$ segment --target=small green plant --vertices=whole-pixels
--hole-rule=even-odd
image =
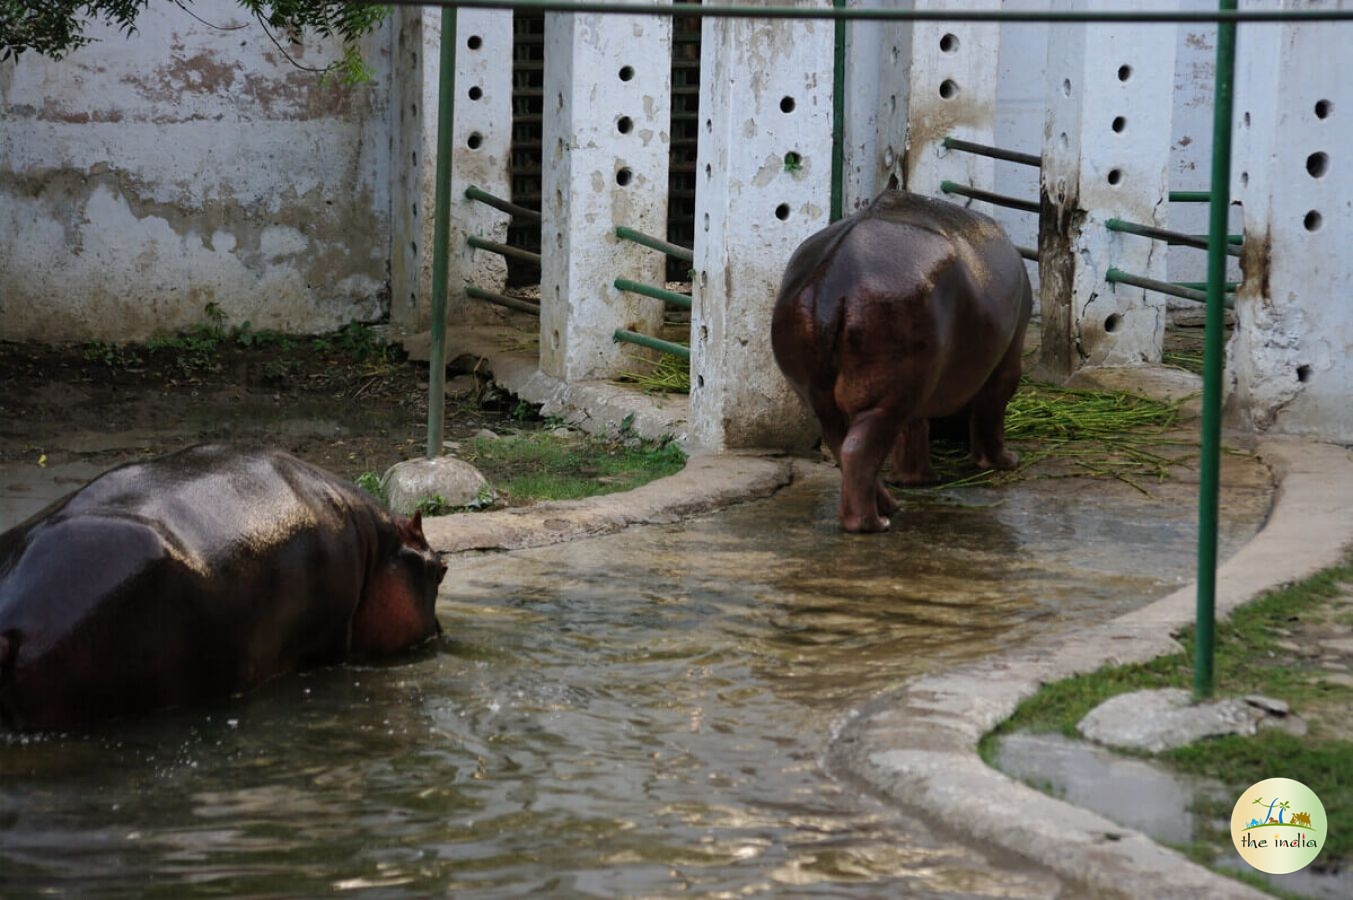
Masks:
[[[359,474],[355,480],[356,486],[382,502],[388,504],[388,497],[380,478],[375,472],[369,470]]]
[[[421,498],[416,505],[416,509],[424,516],[428,517],[444,515],[454,509],[441,494]]]
[[[85,345],[84,358],[92,362],[100,362],[110,368],[131,368],[141,365],[143,360],[133,347],[110,342],[94,341]]]
[[[366,364],[383,364],[398,361],[402,355],[401,349],[396,345],[388,342],[369,326],[354,320],[333,333],[316,337],[311,345],[319,352],[339,352],[353,363]]]
[[[276,346],[284,350],[290,349],[292,344],[290,339],[278,332],[267,329],[255,331],[252,326],[250,321],[246,321],[231,330],[230,336],[234,343],[244,349],[260,349],[265,347]]]
[[[801,155],[794,151],[788,151],[784,157],[784,168],[786,172],[795,172],[799,171],[803,168]]]
[[[518,398],[512,410],[511,416],[515,420],[519,422],[531,421],[540,418],[539,412],[540,406],[537,404],[532,404],[525,400]]]

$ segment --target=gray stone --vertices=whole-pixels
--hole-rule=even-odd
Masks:
[[[496,440],[500,438],[500,435],[489,429],[485,428],[481,428],[475,433],[474,437],[479,439]]]
[[[1230,734],[1254,735],[1260,721],[1269,714],[1239,699],[1226,699],[1193,705],[1190,692],[1180,689],[1139,691],[1114,697],[1094,709],[1077,724],[1078,731],[1087,739],[1118,748],[1157,752],[1189,744],[1206,737]]]
[[[1296,737],[1303,737],[1307,734],[1309,729],[1306,721],[1297,715],[1287,715],[1282,717],[1270,716],[1259,722],[1259,728],[1264,729],[1273,729],[1286,732]]]
[[[1279,699],[1266,697],[1259,695],[1248,695],[1243,698],[1245,703],[1258,709],[1280,716],[1288,716],[1291,711],[1289,704]]]
[[[478,389],[478,379],[473,375],[460,375],[447,380],[445,384],[445,392],[447,396],[456,398],[469,396],[475,394]]]
[[[1344,687],[1353,687],[1353,675],[1346,673],[1333,673],[1319,676],[1316,680],[1321,683],[1331,684]]]
[[[1353,655],[1353,638],[1322,639],[1318,644],[1323,651],[1341,654]]]
[[[439,497],[449,507],[469,506],[483,501],[486,495],[491,496],[491,489],[485,477],[471,464],[451,456],[445,456],[435,459],[409,460],[395,464],[383,475],[382,482],[391,510],[410,516],[421,500]]]

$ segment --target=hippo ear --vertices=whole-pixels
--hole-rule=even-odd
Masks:
[[[421,521],[421,510],[416,510],[409,521],[408,532],[417,538],[424,539]]]

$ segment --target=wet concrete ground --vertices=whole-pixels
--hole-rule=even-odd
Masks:
[[[908,678],[942,670],[1135,608],[1192,578],[1193,485],[1154,484],[1149,498],[1116,481],[1068,480],[909,493],[889,535],[843,536],[835,521],[839,474],[815,464],[773,497],[689,520],[538,549],[454,557],[438,608],[448,634],[434,652],[393,668],[332,670],[274,683],[259,695],[218,709],[117,724],[89,738],[0,746],[0,770],[13,785],[0,806],[0,867],[20,889],[135,890],[150,879],[172,894],[369,890],[388,896],[530,893],[648,896],[796,893],[838,896],[1003,897],[1080,896],[1079,889],[1040,867],[935,824],[935,809],[879,803],[823,766],[832,738],[865,704]],[[1223,550],[1229,553],[1256,531],[1267,512],[1271,486],[1266,468],[1248,458],[1230,457],[1225,473]],[[39,482],[53,488],[64,474],[43,470]]]

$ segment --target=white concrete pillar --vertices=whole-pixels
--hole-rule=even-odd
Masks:
[[[508,216],[464,197],[465,188],[471,183],[494,195],[509,199],[508,165],[511,145],[512,15],[510,11],[462,9],[458,12],[448,275],[448,322],[487,321],[494,314],[483,302],[466,299],[463,288],[470,283],[489,290],[500,290],[507,270],[502,257],[467,247],[468,235],[504,243]],[[392,192],[391,322],[410,332],[428,327],[431,301],[441,21],[441,10],[399,6],[393,15],[396,62],[392,90],[394,116]]]
[[[1229,360],[1231,387],[1227,414],[1253,427],[1341,442],[1353,441],[1353,362],[1349,361],[1353,340],[1353,269],[1348,260],[1353,242],[1353,59],[1348,52],[1349,28],[1318,24],[1276,24],[1239,28],[1237,55],[1236,144],[1233,156],[1233,198],[1242,202],[1245,240],[1244,278],[1236,300],[1237,325]],[[1284,0],[1261,5],[1270,8],[1350,7],[1349,2]]]
[[[692,444],[709,450],[756,446],[808,447],[816,434],[816,424],[778,370],[771,351],[770,326],[773,303],[786,262],[799,243],[828,224],[831,193],[833,30],[832,23],[707,18],[703,23],[700,106],[701,129],[698,155],[690,419]],[[817,0],[797,5],[828,6]]]
[[[1048,42],[1048,106],[1043,146],[1040,264],[1042,320],[1042,367],[1049,376],[1065,376],[1086,365],[1128,365],[1159,361],[1167,306],[1164,295],[1104,281],[1108,268],[1166,281],[1166,244],[1137,236],[1108,232],[1104,222],[1112,217],[1161,228],[1166,224],[1172,102],[1176,45],[1172,26],[1158,25],[1055,25]],[[1154,0],[1135,0],[1122,7],[1158,10],[1176,4]],[[1080,8],[1073,0],[1055,0],[1051,8]]]
[[[899,186],[898,165],[905,151],[908,92],[907,81],[910,56],[912,25],[911,21],[863,21],[847,23],[846,35],[846,78],[844,141],[844,214],[849,215],[866,206],[885,188]],[[889,8],[895,0],[848,0],[851,8]]]
[[[633,346],[616,344],[611,337],[618,327],[656,336],[662,322],[663,303],[613,288],[617,276],[659,286],[665,283],[665,256],[614,236],[617,225],[665,239],[669,158],[671,19],[646,16],[547,13],[545,28],[541,303],[541,370],[568,382],[614,376],[634,366],[624,354],[638,352]]]
[[[910,89],[907,117],[907,143],[900,174],[901,185],[911,192],[948,199],[990,215],[993,211],[989,204],[941,192],[943,180],[987,190],[994,187],[994,160],[967,152],[945,150],[942,143],[946,136],[988,145],[994,142],[1000,42],[1000,23],[979,23],[918,21],[912,25],[907,82]],[[914,8],[921,10],[999,10],[1003,0],[914,0]]]

